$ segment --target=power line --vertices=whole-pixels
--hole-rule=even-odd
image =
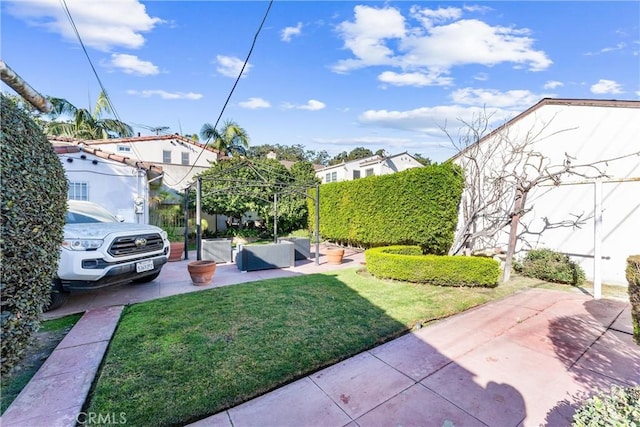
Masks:
[[[94,65],[83,42],[72,16],[69,10],[65,0],[60,0],[63,9],[75,34],[77,39],[80,44],[83,51],[96,78],[108,104],[111,111],[115,117],[118,121],[122,122],[117,112],[105,87],[102,82]],[[130,144],[133,150],[137,156],[141,159],[140,153],[136,151],[135,145]]]
[[[227,98],[213,127],[215,129],[217,129],[222,116],[239,81],[243,73],[251,55],[253,51],[259,35],[261,31],[266,20],[274,0],[270,0],[267,9],[259,26],[255,34],[249,51],[245,59],[242,67]],[[206,149],[206,143],[205,143],[190,169],[184,176],[176,185],[182,182],[193,169],[195,165],[203,153]]]

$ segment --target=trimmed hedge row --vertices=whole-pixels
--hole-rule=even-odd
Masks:
[[[437,254],[446,254],[452,244],[458,217],[458,208],[463,187],[463,174],[460,168],[449,163],[415,168],[389,175],[375,176],[349,181],[320,185],[320,233],[323,238],[339,243],[367,248],[397,244],[408,245],[419,245],[424,253]],[[313,199],[309,199],[309,229],[315,229],[315,207]]]
[[[365,251],[365,258],[367,270],[373,275],[379,278],[392,279],[417,283],[425,283],[442,286],[476,286],[493,287],[497,286],[500,273],[500,263],[494,259],[483,257],[451,256],[423,255],[419,246],[389,246],[369,249]]]
[[[571,260],[569,256],[547,248],[529,250],[522,261],[514,265],[514,270],[527,277],[535,278],[550,282],[568,284],[575,286],[579,286],[583,284],[585,280],[585,274],[583,269],[575,262]]]
[[[53,148],[36,123],[10,99],[0,96],[0,141],[1,181],[0,284],[1,295],[0,312],[2,335],[0,342],[1,353],[0,362],[2,375],[6,373],[21,360],[24,350],[32,335],[39,327],[39,318],[44,306],[49,303],[52,279],[56,273],[66,211],[67,183],[63,167]]]
[[[640,255],[634,255],[627,258],[626,278],[629,284],[628,290],[631,306],[633,328],[634,330],[634,338],[637,344],[640,345]]]

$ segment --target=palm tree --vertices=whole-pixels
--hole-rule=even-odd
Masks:
[[[249,137],[246,130],[233,121],[227,120],[220,131],[210,124],[206,122],[202,127],[200,133],[201,138],[218,150],[226,155],[240,154],[245,155],[249,144]]]
[[[112,137],[130,137],[134,134],[131,126],[119,120],[100,117],[103,112],[112,113],[108,99],[104,91],[101,91],[92,114],[86,109],[79,109],[65,99],[59,98],[48,98],[52,105],[53,109],[49,116],[52,120],[46,124],[46,133],[52,135],[58,135],[67,136],[85,139],[106,139]],[[57,121],[62,116],[70,116],[72,120],[61,121]]]

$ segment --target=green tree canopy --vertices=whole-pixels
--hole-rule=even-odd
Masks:
[[[300,162],[293,165],[290,171],[277,160],[269,159],[251,159],[235,156],[227,160],[220,161],[198,176],[202,179],[202,208],[205,212],[239,218],[249,211],[255,212],[262,218],[269,229],[272,227],[274,214],[274,195],[278,193],[278,226],[282,233],[306,227],[307,216],[306,190],[317,184],[313,167],[310,162]]]
[[[200,135],[202,139],[225,155],[231,155],[238,154],[245,155],[248,147],[250,138],[246,130],[232,120],[226,120],[220,130],[216,129],[214,125],[206,123],[201,127]]]
[[[299,144],[289,146],[278,144],[263,144],[265,145],[253,146],[247,150],[247,157],[254,158],[267,158],[267,155],[272,152],[275,153],[277,160],[284,160],[298,162],[309,162],[313,164],[317,164],[326,165],[328,161],[329,157],[328,153],[324,150],[319,151],[307,150],[303,145]]]
[[[131,126],[119,120],[101,117],[103,113],[111,114],[112,112],[106,93],[102,90],[98,97],[93,113],[86,109],[78,108],[65,99],[59,98],[48,98],[53,107],[53,111],[47,115],[51,120],[45,123],[45,132],[50,135],[59,135],[87,139],[103,139],[117,137],[129,137],[133,136],[133,130]]]

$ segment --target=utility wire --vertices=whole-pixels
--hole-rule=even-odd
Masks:
[[[274,0],[270,0],[267,9],[261,22],[254,36],[252,44],[241,69],[228,96],[227,97],[218,117],[213,127],[216,130],[223,114],[238,83],[242,75],[257,42],[257,39],[263,27],[272,6]],[[205,143],[190,169],[184,176],[176,185],[182,182],[186,177],[193,169],[195,165],[203,153],[206,149],[206,143]]]
[[[65,0],[59,0],[65,13],[80,45],[98,82],[102,92],[103,92],[108,104],[111,111],[115,117],[118,121],[122,122],[119,115],[116,110],[106,89],[102,82],[85,46],[69,10]],[[140,160],[141,158],[140,153],[136,151],[135,145],[130,144],[133,150]]]

